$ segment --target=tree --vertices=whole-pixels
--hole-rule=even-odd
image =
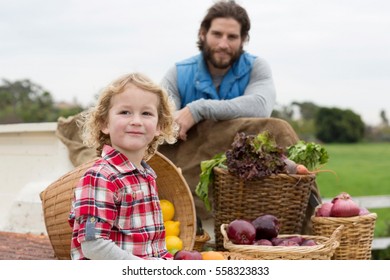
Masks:
[[[287,121],[292,121],[293,119],[293,109],[289,106],[279,106],[279,108],[275,108],[272,113],[271,116],[271,117],[283,119]]]
[[[382,125],[386,127],[390,126],[389,125],[389,122],[387,117],[386,114],[385,110],[381,110],[380,115],[382,121]]]
[[[77,113],[83,110],[82,106],[76,105],[67,112],[55,107],[54,101],[50,93],[42,88],[42,87],[34,83],[27,79],[13,82],[3,79],[3,83],[0,87],[0,123],[12,123],[35,122],[44,122],[57,121],[59,116],[69,116],[69,113]]]
[[[362,120],[361,117],[350,110],[344,110],[337,108],[323,108],[325,107],[319,109],[315,119],[316,133],[316,137],[321,141],[328,143],[352,143],[361,141],[364,137],[365,125]]]
[[[314,120],[317,113],[320,107],[311,102],[303,102],[301,103],[297,102],[293,102],[292,105],[298,106],[300,110],[301,117],[302,119],[307,121]]]

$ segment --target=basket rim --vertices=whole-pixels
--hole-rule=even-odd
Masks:
[[[255,254],[262,253],[273,253],[299,254],[318,253],[329,252],[336,249],[340,244],[340,240],[342,232],[344,226],[342,225],[335,229],[330,237],[311,235],[290,234],[278,235],[280,237],[296,236],[300,236],[306,238],[310,238],[316,240],[320,240],[324,242],[320,244],[312,246],[268,246],[240,245],[234,244],[228,239],[226,229],[229,224],[221,224],[221,232],[224,238],[224,247],[229,250]]]
[[[370,222],[377,219],[377,214],[375,213],[371,213],[364,215],[360,216],[344,217],[323,217],[312,215],[311,218],[312,222],[333,223],[342,223],[361,222],[366,222],[364,221]]]
[[[247,180],[249,181],[253,181],[266,179],[282,178],[294,178],[298,179],[307,178],[316,178],[316,174],[293,174],[281,173],[277,173],[279,174],[274,174],[260,178],[252,179],[254,180]],[[235,178],[242,180],[242,179],[233,174],[229,172],[227,168],[219,167],[217,166],[213,168],[214,173],[215,171],[221,174],[228,175],[229,175]]]
[[[241,253],[241,252],[223,251],[215,251],[221,253],[225,258],[225,260],[255,260],[257,259],[247,254]]]
[[[196,235],[195,238],[195,242],[206,242],[210,240],[211,238],[207,231],[205,230],[203,230],[203,234],[201,235]]]

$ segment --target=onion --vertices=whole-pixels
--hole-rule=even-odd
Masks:
[[[256,235],[256,230],[252,223],[246,220],[240,219],[235,219],[234,221],[230,222],[227,228],[227,235],[230,241],[235,244],[246,244],[244,245],[252,244],[255,239]]]
[[[345,192],[344,192],[332,199],[333,206],[330,212],[330,216],[335,217],[347,217],[358,216],[360,211],[360,209],[358,205],[354,202],[349,194]]]
[[[319,206],[319,207],[316,211],[315,216],[320,217],[329,217],[330,215],[331,210],[333,206],[333,203],[331,202],[326,202]]]
[[[253,244],[254,245],[270,246],[273,246],[272,242],[270,240],[266,239],[261,239],[259,240],[255,240]]]
[[[364,207],[360,207],[359,216],[361,216],[365,215],[370,214],[369,210]]]

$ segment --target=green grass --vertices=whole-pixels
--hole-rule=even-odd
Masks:
[[[322,197],[330,198],[335,196],[344,191],[353,196],[390,195],[390,143],[366,143],[364,144],[333,144],[323,145],[329,153],[329,162],[321,169],[331,169],[337,173],[337,177],[330,173],[319,173],[317,177],[317,181],[320,191]],[[390,208],[382,209],[368,209],[378,214],[378,218],[375,230],[375,236],[390,236]]]

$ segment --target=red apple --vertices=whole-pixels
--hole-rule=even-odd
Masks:
[[[178,250],[174,255],[174,260],[202,260],[202,256],[199,252],[195,250],[191,251],[185,250]]]

